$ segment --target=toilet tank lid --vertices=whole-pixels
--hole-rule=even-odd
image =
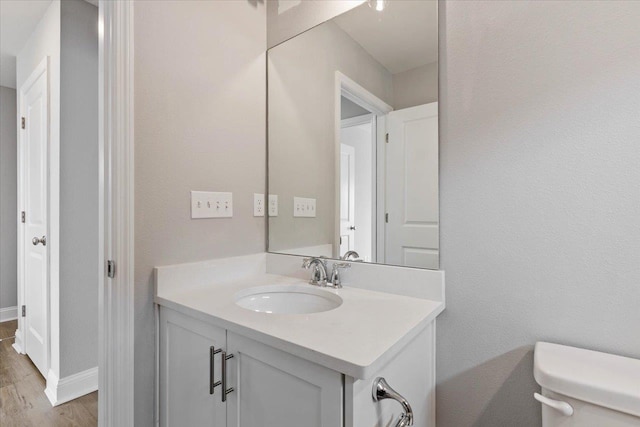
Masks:
[[[640,360],[604,353],[544,342],[538,342],[535,347],[534,360],[534,377],[540,386],[551,391],[594,404],[640,417]]]

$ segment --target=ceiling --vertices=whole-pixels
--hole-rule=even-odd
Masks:
[[[334,22],[358,43],[389,71],[394,74],[418,67],[438,60],[438,28],[437,1],[421,0],[388,0],[382,13],[377,11],[366,3],[351,10],[335,18]]]
[[[52,0],[0,0],[0,85],[7,87],[15,88],[16,84],[16,57],[23,47],[50,4]]]

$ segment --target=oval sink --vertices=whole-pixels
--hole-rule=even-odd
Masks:
[[[235,303],[242,308],[256,312],[279,314],[308,314],[328,311],[339,307],[342,303],[341,297],[328,291],[313,287],[310,285],[272,285],[252,288],[239,292],[235,297]]]

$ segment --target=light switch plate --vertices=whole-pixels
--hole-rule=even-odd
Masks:
[[[293,216],[296,217],[316,217],[316,198],[310,198],[294,197]]]
[[[210,218],[229,218],[233,216],[233,200],[231,192],[215,192],[191,191],[191,219]]]
[[[254,217],[263,217],[265,214],[265,207],[264,194],[254,193],[254,214],[253,212]]]
[[[268,197],[268,213],[269,217],[277,217],[278,215],[278,195],[270,194]]]

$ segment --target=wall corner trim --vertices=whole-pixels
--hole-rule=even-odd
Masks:
[[[54,407],[70,401],[92,392],[98,390],[98,366],[60,379],[59,379],[56,373],[50,370],[47,377],[45,393],[50,402]]]

